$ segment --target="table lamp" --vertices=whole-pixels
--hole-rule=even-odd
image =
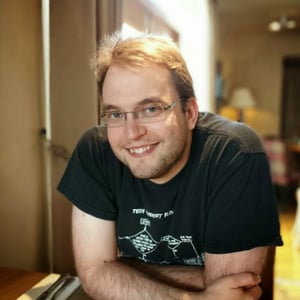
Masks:
[[[233,92],[229,105],[236,108],[239,110],[239,116],[238,121],[240,122],[244,122],[244,109],[252,107],[256,104],[253,96],[251,92],[248,88],[244,87],[239,87],[241,88],[236,88]]]

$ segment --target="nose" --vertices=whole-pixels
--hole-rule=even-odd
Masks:
[[[136,140],[145,135],[146,133],[146,128],[133,114],[131,115],[127,115],[127,119],[125,124],[124,127],[124,132],[128,138],[132,140]]]

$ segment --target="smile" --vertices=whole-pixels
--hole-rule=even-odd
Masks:
[[[127,148],[128,152],[133,156],[137,156],[136,157],[150,154],[156,148],[157,144],[151,144],[149,145],[142,146],[138,147]]]
[[[142,154],[150,150],[151,148],[151,146],[144,146],[146,147],[134,148],[129,149],[129,152],[132,154]]]

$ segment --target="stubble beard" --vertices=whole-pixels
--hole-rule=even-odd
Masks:
[[[135,177],[141,179],[150,179],[154,180],[162,177],[168,173],[184,156],[187,140],[183,138],[180,138],[180,141],[177,142],[177,145],[170,145],[170,147],[166,147],[167,149],[165,153],[161,154],[159,158],[156,161],[154,165],[150,165],[147,159],[140,159],[139,163],[133,166],[128,163],[125,157],[119,158],[130,170]],[[176,138],[178,139],[178,137],[173,137]]]

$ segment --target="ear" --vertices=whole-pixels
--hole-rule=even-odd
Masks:
[[[198,119],[198,115],[199,111],[197,102],[196,98],[192,97],[187,101],[186,105],[186,109],[185,113],[188,126],[191,130],[195,128]]]

